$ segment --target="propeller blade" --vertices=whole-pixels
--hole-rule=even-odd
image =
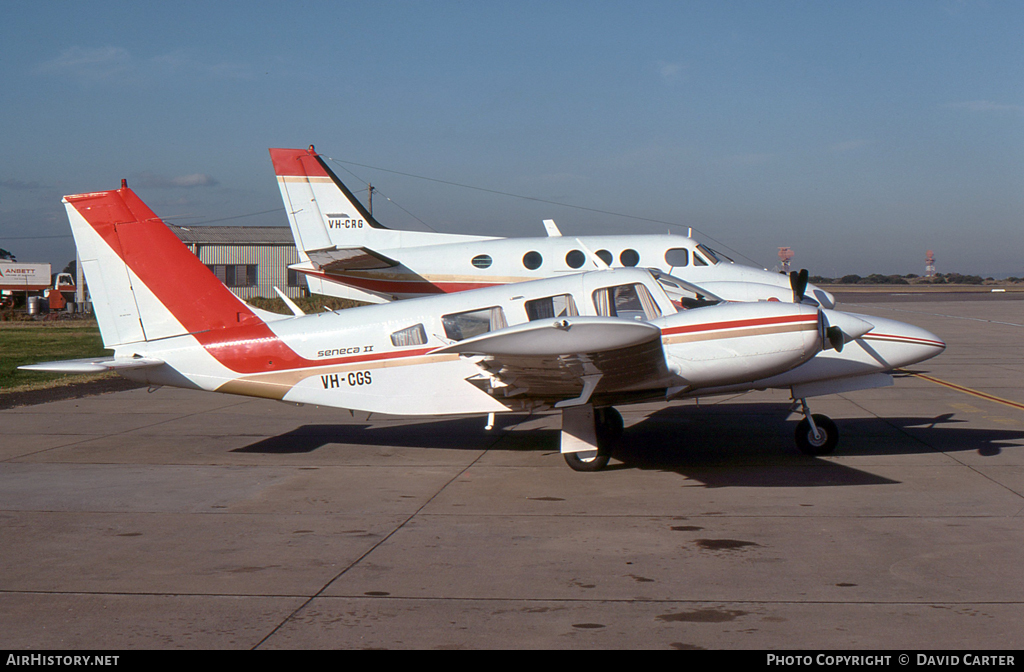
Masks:
[[[826,329],[826,337],[831,346],[838,352],[842,351],[845,341],[844,335],[840,328],[836,326],[831,326]]]
[[[803,300],[807,285],[809,276],[807,269],[802,269],[798,272],[793,270],[790,274],[790,281],[795,303],[799,303]]]

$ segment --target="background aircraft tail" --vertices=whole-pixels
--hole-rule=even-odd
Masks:
[[[293,235],[304,261],[304,251],[340,247],[353,247],[367,245],[372,241],[374,229],[384,229],[364,207],[311,147],[307,149],[292,149],[270,148],[270,153]]]
[[[192,333],[196,334],[239,324],[262,324],[262,320],[243,302],[234,296],[122,180],[122,188],[115,190],[65,196],[64,201],[105,347],[150,341]]]

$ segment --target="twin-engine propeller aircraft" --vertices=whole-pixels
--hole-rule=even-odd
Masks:
[[[359,202],[311,145],[308,149],[269,149],[301,262],[290,267],[305,274],[311,293],[355,299],[372,303],[493,286],[610,267],[647,267],[679,277],[729,301],[778,300],[834,308],[834,298],[826,291],[807,283],[805,272],[802,284],[784,275],[734,263],[688,237],[676,235],[619,235],[563,237],[553,220],[544,220],[548,237],[503,238],[386,229]]]
[[[64,200],[104,343],[113,356],[22,366],[30,370],[73,372],[112,370],[139,382],[301,402],[375,413],[411,415],[486,414],[493,425],[493,413],[562,411],[561,450],[572,468],[587,471],[602,468],[608,461],[609,440],[623,431],[622,419],[613,405],[773,387],[790,389],[805,419],[797,427],[797,443],[804,451],[821,454],[833,450],[838,437],[834,422],[808,412],[805,397],[893,383],[887,371],[932,357],[944,349],[944,342],[924,330],[889,320],[861,317],[795,302],[723,303],[685,281],[635,268],[594,271],[437,296],[307,315],[291,303],[294,316],[278,315],[250,307],[230,292],[123,181],[121,189],[67,196]]]

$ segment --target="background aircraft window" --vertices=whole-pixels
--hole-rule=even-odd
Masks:
[[[498,307],[493,307],[442,316],[442,322],[446,335],[450,340],[459,341],[493,331],[505,328],[507,324],[502,309]]]
[[[671,267],[684,267],[689,265],[689,250],[685,248],[672,248],[665,251],[665,262]]]
[[[625,249],[620,255],[619,259],[623,266],[630,267],[635,267],[639,262],[640,257],[636,250],[630,249]]]
[[[535,270],[541,266],[543,262],[543,257],[539,252],[531,251],[525,254],[523,258],[523,265],[530,270]]]
[[[602,249],[597,251],[596,255],[601,259],[609,266],[611,266],[614,258],[612,254],[607,250]]]
[[[700,254],[695,252],[693,255],[694,266],[709,266],[708,262],[703,259]]]
[[[577,269],[583,266],[586,260],[586,256],[582,251],[574,249],[568,252],[565,259],[568,266],[574,269]]]
[[[472,264],[474,267],[483,269],[488,268],[492,265],[492,258],[488,255],[482,254],[475,256],[472,260]]]
[[[418,324],[411,327],[395,332],[391,336],[391,340],[394,346],[405,346],[426,344],[427,340],[424,328],[422,324]]]
[[[599,315],[609,317],[620,317],[639,320],[653,319],[662,315],[660,310],[648,291],[642,284],[630,284],[596,290],[593,295],[595,307]]]
[[[530,321],[547,318],[573,316],[578,316],[578,312],[574,301],[572,295],[566,294],[543,298],[525,302],[525,308]]]

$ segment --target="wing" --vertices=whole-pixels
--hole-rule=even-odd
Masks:
[[[661,330],[654,325],[620,318],[588,317],[540,320],[488,333],[438,349],[435,353],[455,353],[474,358],[482,373],[471,380],[498,397],[522,396],[551,403],[560,408],[588,403],[593,395],[611,395],[662,386],[670,376],[661,343]]]
[[[322,271],[328,274],[335,274],[352,270],[374,270],[398,266],[399,262],[384,255],[365,247],[353,247],[351,248],[330,248],[318,250],[311,250],[306,252],[311,262]]]
[[[17,369],[55,373],[90,373],[120,370],[147,368],[163,365],[163,360],[148,357],[118,358],[107,356],[108,357],[91,358],[55,361],[19,366]]]

